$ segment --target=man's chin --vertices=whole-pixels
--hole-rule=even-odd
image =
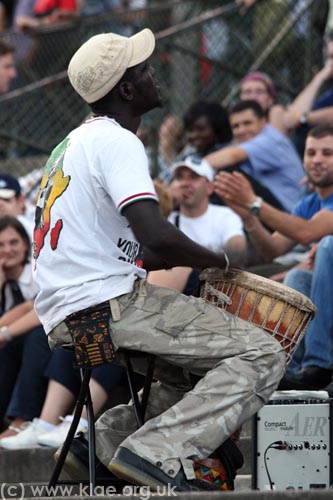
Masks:
[[[157,100],[156,98],[156,103],[155,107],[160,108],[162,108],[164,106],[164,102],[163,99],[161,95],[158,95]]]
[[[153,110],[154,109],[158,108],[162,108],[164,103],[163,103],[162,99],[156,99],[155,101],[150,104],[144,112],[146,113]]]

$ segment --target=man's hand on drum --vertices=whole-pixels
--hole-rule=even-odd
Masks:
[[[219,172],[214,180],[214,189],[217,195],[223,199],[227,205],[239,214],[242,218],[246,218],[250,216],[249,207],[255,200],[256,196],[249,181],[241,173],[237,172],[230,173],[224,172]]]

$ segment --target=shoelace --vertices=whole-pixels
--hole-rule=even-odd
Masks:
[[[9,426],[9,429],[15,430],[17,433],[17,435],[21,434],[22,432],[30,430],[30,431],[34,429],[37,424],[34,422],[26,421],[28,422],[23,422],[19,427],[11,426]]]
[[[8,429],[11,430],[15,431],[17,433],[21,432],[22,429],[20,427],[12,426],[14,425],[9,425]]]
[[[21,424],[19,428],[19,432],[21,432],[26,430],[36,425],[34,422],[32,422],[28,421],[30,422],[25,422]]]

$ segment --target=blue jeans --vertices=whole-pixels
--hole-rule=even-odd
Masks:
[[[314,267],[312,271],[300,269],[293,269],[289,271],[285,279],[284,284],[302,293],[310,298],[317,307],[317,314],[309,326],[304,337],[295,353],[291,362],[288,367],[288,370],[295,371],[307,366],[316,366],[327,369],[331,369],[333,365],[333,343],[332,339],[333,335],[333,236],[326,236],[320,242],[316,254]]]
[[[43,405],[46,393],[48,381],[44,376],[44,371],[52,353],[48,345],[47,337],[43,328],[40,326],[33,329],[29,332],[16,338],[0,350],[0,379],[1,383],[0,398],[0,424],[5,414],[13,418],[18,417],[29,420],[39,416]]]

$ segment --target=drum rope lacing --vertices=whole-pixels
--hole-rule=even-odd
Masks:
[[[205,284],[205,292],[216,297],[223,303],[230,305],[232,304],[232,300],[224,293],[218,290],[211,285],[207,282]]]

